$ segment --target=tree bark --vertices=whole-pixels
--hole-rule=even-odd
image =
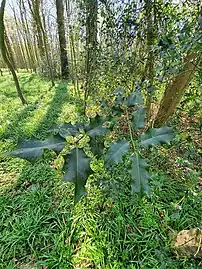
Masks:
[[[8,57],[8,55],[5,44],[5,38],[4,33],[5,35],[4,20],[4,15],[6,0],[2,0],[2,1],[0,9],[0,46],[2,54],[2,56],[4,60],[11,72],[13,76],[13,77],[16,87],[19,98],[20,98],[23,105],[27,104],[26,99],[25,99],[21,90],[17,76],[14,68]]]
[[[48,40],[46,32],[45,17],[43,13],[43,7],[41,7],[42,13],[42,17],[41,19],[40,12],[40,7],[42,3],[42,1],[40,0],[31,0],[33,1],[28,0],[28,4],[37,30],[38,36],[38,45],[40,52],[41,59],[44,60],[44,57],[46,57],[47,64],[49,69],[49,74],[52,85],[53,86],[55,85],[54,80],[53,70],[52,66],[52,62],[49,55]]]
[[[149,87],[148,87],[146,104],[147,108],[147,115],[148,121],[150,118],[150,113],[152,98],[152,94],[153,96],[152,90],[154,78],[154,55],[153,51],[154,39],[155,34],[154,33],[154,9],[155,1],[154,4],[152,0],[145,0],[145,8],[146,12],[147,28],[146,32],[147,46],[147,60],[145,68],[145,74],[147,79],[149,83]]]
[[[180,102],[186,89],[190,82],[194,74],[195,68],[196,70],[196,65],[198,61],[198,57],[195,53],[191,52],[189,53],[188,53],[184,60],[184,67],[183,71],[174,78],[168,85],[165,90],[163,98],[162,98],[158,112],[154,122],[154,127],[159,127],[166,123],[166,122],[169,118],[174,112],[177,106]]]
[[[40,25],[42,33],[44,45],[46,57],[47,63],[48,64],[50,77],[52,84],[53,88],[55,86],[53,70],[52,60],[50,56],[49,55],[48,36],[47,38],[46,30],[45,15],[43,14],[43,10],[42,8],[42,13],[43,25],[40,19]]]
[[[17,68],[14,58],[14,56],[11,44],[6,31],[5,32],[5,27],[4,30],[4,41],[6,48],[7,53],[7,57],[8,57],[10,62],[11,62],[14,69],[17,70]]]
[[[67,53],[66,44],[67,44],[65,36],[65,32],[64,17],[64,9],[63,0],[56,0],[57,19],[58,32],[60,48],[60,52],[61,70],[62,78],[64,79],[68,79],[69,77],[69,67]]]
[[[43,35],[41,27],[42,22],[41,24],[40,11],[40,0],[31,0],[33,1],[28,0],[28,4],[33,18],[35,29],[36,29],[37,37],[38,46],[40,53],[41,58],[43,58],[45,55],[45,50],[44,45],[45,47]],[[23,0],[20,1],[23,2]]]
[[[85,0],[86,10],[86,62],[85,79],[84,88],[85,92],[84,97],[84,110],[86,110],[87,100],[91,91],[92,91],[92,79],[96,66],[96,62],[97,42],[97,20],[98,8],[98,4],[97,0],[91,1],[93,0]]]
[[[35,57],[34,51],[32,46],[33,42],[32,37],[28,24],[29,19],[27,17],[27,12],[24,1],[21,0],[20,3],[20,10],[23,10],[23,12],[20,12],[20,15],[22,27],[21,27],[18,28],[20,29],[22,28],[21,33],[22,36],[24,41],[24,45],[28,62],[30,70],[36,70],[36,63],[37,61]],[[13,10],[14,15],[15,14],[15,10]]]
[[[79,96],[80,99],[79,79],[78,72],[78,66],[77,61],[79,53],[79,51],[75,49],[78,47],[78,43],[76,48],[75,35],[76,35],[73,30],[74,28],[72,27],[75,27],[71,25],[71,18],[72,8],[70,2],[70,0],[67,0],[65,1],[67,21],[68,25],[69,41],[70,54],[71,72],[71,76],[74,87],[75,95]]]

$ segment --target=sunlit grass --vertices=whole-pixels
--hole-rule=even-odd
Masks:
[[[33,75],[21,73],[19,77],[29,104],[23,108],[17,95],[10,74],[0,78],[0,95],[3,100],[0,106],[0,246],[0,269],[23,268],[49,268],[64,269],[68,268],[81,269],[91,268],[100,269],[160,269],[164,268],[173,269],[179,268],[186,269],[201,269],[202,265],[200,261],[184,258],[178,259],[174,253],[172,247],[173,232],[201,226],[202,220],[201,212],[202,194],[197,185],[199,173],[191,170],[186,174],[175,166],[176,160],[169,161],[171,154],[166,148],[159,153],[156,149],[151,152],[151,168],[153,174],[150,184],[152,188],[151,198],[131,196],[130,192],[128,168],[125,162],[109,170],[104,174],[101,162],[96,162],[93,166],[95,173],[87,185],[88,196],[74,207],[73,202],[73,184],[61,182],[61,171],[52,167],[53,155],[46,152],[42,160],[32,163],[15,158],[8,157],[4,154],[12,149],[19,138],[33,138],[45,139],[49,134],[48,130],[54,123],[73,122],[81,119],[78,110],[79,102],[73,98],[71,87],[58,83],[55,88],[50,88],[50,83]],[[88,110],[93,114],[97,107],[93,107]],[[107,183],[101,184],[99,180]],[[149,154],[145,153],[148,159]]]

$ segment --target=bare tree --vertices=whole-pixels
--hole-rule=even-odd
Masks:
[[[90,0],[85,0],[86,12],[86,53],[85,74],[85,85],[84,89],[85,91],[85,95],[84,100],[85,98],[84,110],[86,107],[86,103],[90,93],[92,90],[92,78],[96,64],[97,43],[97,22],[98,8],[98,4],[97,0],[92,1]]]
[[[55,85],[54,80],[54,78],[52,64],[49,54],[48,44],[48,40],[46,32],[46,26],[45,24],[44,13],[42,19],[40,15],[40,10],[44,11],[43,10],[41,0],[34,0],[32,1],[28,0],[29,7],[37,30],[38,38],[38,44],[41,55],[42,60],[44,60],[44,56],[45,56],[47,63],[48,66],[50,79],[52,83],[52,87],[53,86]]]
[[[64,15],[64,9],[63,0],[56,0],[57,19],[58,32],[59,38],[60,48],[60,52],[61,70],[62,78],[64,79],[68,79],[69,77],[69,67],[67,55],[66,41],[65,34]]]
[[[7,49],[5,43],[5,34],[4,19],[4,15],[6,0],[2,0],[1,6],[0,9],[0,46],[2,54],[2,56],[4,60],[11,72],[13,76],[13,77],[16,87],[18,95],[19,96],[21,100],[23,105],[24,105],[27,103],[25,98],[24,97],[20,87],[18,79],[14,68],[12,64],[12,63],[8,57],[8,54]]]

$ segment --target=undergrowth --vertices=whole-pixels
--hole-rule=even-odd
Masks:
[[[111,167],[106,176],[103,172],[102,163],[98,163],[95,174],[91,176],[87,185],[90,194],[74,207],[73,202],[72,185],[61,182],[61,171],[56,169],[52,164],[54,155],[50,152],[46,152],[42,160],[32,164],[22,160],[5,157],[4,153],[13,148],[19,138],[25,138],[34,137],[42,140],[48,136],[48,131],[52,124],[79,120],[78,107],[71,93],[71,85],[60,83],[55,88],[51,88],[49,83],[33,75],[20,74],[20,80],[29,104],[28,106],[22,107],[17,97],[11,76],[7,75],[0,78],[0,168],[0,268],[4,269],[19,268],[62,268],[129,269],[173,269],[180,268],[185,269],[202,268],[200,260],[177,257],[173,250],[173,238],[175,234],[183,229],[201,227],[202,219],[201,211],[202,197],[199,169],[200,155],[198,141],[195,146],[183,137],[177,137],[170,146],[161,147],[158,151],[154,148],[151,152],[152,156],[150,163],[153,174],[150,184],[152,188],[152,196],[148,198],[141,198],[129,195],[129,174],[126,160],[118,166]],[[182,146],[186,154],[181,154]],[[149,154],[145,150],[145,157]]]

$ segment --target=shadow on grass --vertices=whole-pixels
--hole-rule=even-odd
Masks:
[[[22,87],[28,83],[30,83],[34,78],[38,78],[38,75],[36,74],[31,74],[27,80],[27,76],[22,75],[21,77],[20,75],[20,79],[19,77],[21,84]]]
[[[36,74],[28,74],[24,75],[20,74],[18,78],[19,80],[20,86],[24,95],[27,98],[25,99],[29,99],[29,97],[33,97],[39,94],[38,93],[37,89],[38,88],[37,84],[39,81],[43,81],[45,83],[50,83],[49,81],[43,78],[41,78]],[[1,90],[1,94],[5,96],[7,98],[12,98],[10,99],[18,98],[18,96],[13,79],[10,77],[6,78],[9,80],[9,84],[8,84],[4,87],[6,88]],[[6,82],[4,81],[3,81],[1,82]]]
[[[32,136],[39,138],[45,138],[48,134],[48,129],[54,124],[61,113],[63,104],[65,104],[70,98],[68,94],[67,93],[67,83],[61,82],[57,87],[54,94],[53,98],[44,117],[43,118],[39,123],[39,124],[36,129],[33,133]],[[13,118],[10,119],[11,124],[7,126],[9,127],[7,129],[0,137],[0,139],[4,140],[5,139],[11,139],[15,141],[20,137],[21,138],[28,138],[26,134],[21,130],[20,129],[20,123],[25,122],[27,117],[29,117],[31,112],[32,112],[38,108],[38,101],[34,101],[36,102],[27,106],[18,114],[17,115],[15,114]],[[43,99],[44,97],[44,95],[43,95],[38,98]]]
[[[48,268],[71,268],[71,261],[72,249],[71,244],[67,244],[68,237],[71,232],[71,222],[70,211],[71,197],[70,195],[66,204],[62,208],[58,208],[58,197],[55,193],[55,186],[59,184],[58,172],[50,166],[51,153],[47,155],[44,159],[33,164],[27,162],[23,162],[23,167],[18,177],[16,185],[2,192],[0,198],[0,208],[3,218],[0,222],[0,229],[2,232],[2,236],[0,239],[0,268],[8,268],[7,265],[13,268],[22,264],[34,263],[38,266],[48,266]],[[67,83],[63,82],[58,85],[46,113],[31,136],[41,139],[45,139],[49,134],[48,130],[57,120],[61,113],[63,104],[71,99],[67,92]],[[28,116],[31,107],[26,107],[17,117],[8,130],[4,133],[3,137],[16,137],[20,120]],[[13,227],[11,232],[7,233],[6,225],[8,218]],[[37,107],[33,106],[32,111]],[[12,211],[7,209],[12,207]],[[13,133],[13,128],[16,131]]]
[[[68,101],[70,101],[70,98],[68,94],[67,93],[67,83],[65,82],[61,82],[57,87],[53,98],[45,115],[43,119],[41,120],[34,133],[33,136],[40,138],[45,138],[48,134],[48,129],[55,123],[57,119],[60,115],[62,111],[62,106]]]
[[[16,114],[11,118],[10,119],[11,124],[10,124],[2,135],[0,135],[0,139],[3,140],[7,139],[16,140],[19,136],[19,126],[22,120],[24,120],[29,117],[30,113],[37,109],[37,105],[36,104],[32,104],[25,107],[24,108],[20,113],[16,115]]]

